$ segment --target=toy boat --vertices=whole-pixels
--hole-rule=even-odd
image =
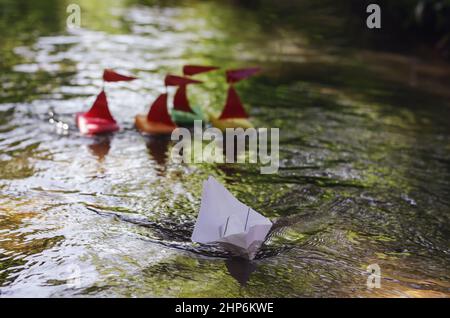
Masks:
[[[174,97],[173,108],[171,112],[171,116],[174,122],[181,125],[192,125],[195,120],[205,120],[206,116],[200,107],[196,106],[191,106],[188,101],[186,91],[188,85],[180,85]]]
[[[104,88],[97,97],[94,103],[89,111],[84,113],[76,113],[76,123],[82,135],[91,135],[114,132],[120,129],[116,121],[111,114],[108,105],[107,97]],[[137,78],[122,75],[108,69],[103,72],[103,81],[106,82],[131,81]]]
[[[238,200],[221,184],[217,180],[210,176],[203,184],[203,189],[200,209],[191,239],[194,242],[205,244],[218,244],[233,255],[247,259],[252,260],[261,246],[263,245],[272,226],[272,222],[270,220]]]
[[[93,105],[89,111],[85,113],[76,113],[76,122],[80,132],[86,135],[91,135],[103,133],[113,132],[119,130],[119,127],[109,111],[107,99],[105,92],[103,90],[97,97]]]
[[[165,81],[165,86],[179,86],[175,94],[173,102],[173,108],[171,112],[171,115],[174,122],[181,125],[192,125],[195,120],[204,120],[205,116],[201,108],[197,106],[191,107],[189,101],[187,97],[187,86],[190,84],[197,84],[203,82],[185,77],[178,76],[172,75],[167,75]]]
[[[171,113],[173,119],[177,124],[184,125],[192,125],[195,120],[206,120],[207,118],[201,107],[197,106],[191,106],[187,97],[187,84],[182,84],[184,85],[180,85],[174,97],[174,106]],[[212,66],[188,65],[183,66],[183,76],[193,76],[202,73],[209,72],[220,68]]]
[[[172,132],[177,126],[172,120],[168,112],[167,105],[167,92],[159,96],[151,106],[148,114],[144,115],[143,114],[135,116],[135,125],[138,130],[143,133],[148,134],[155,134],[160,135],[171,134]]]
[[[213,114],[209,114],[209,119],[214,127],[218,128],[224,132],[227,128],[242,128],[244,129],[253,127],[253,125],[250,121],[246,112],[235,89],[231,85],[228,90],[226,103],[221,115],[217,117]]]
[[[209,118],[213,126],[223,131],[227,128],[241,128],[245,129],[253,127],[248,115],[244,108],[239,96],[233,85],[233,84],[254,74],[259,72],[259,68],[250,68],[246,69],[228,70],[226,73],[227,81],[229,85],[226,102],[225,106],[220,116],[210,113]]]

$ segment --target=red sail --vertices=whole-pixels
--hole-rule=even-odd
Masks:
[[[227,70],[226,73],[227,82],[230,83],[235,83],[247,78],[259,72],[260,72],[260,68],[248,68],[244,69]]]
[[[100,118],[111,121],[111,122],[115,122],[115,121],[109,110],[106,95],[104,91],[102,91],[97,97],[93,105],[90,110],[86,113],[85,114],[86,117],[95,118]]]
[[[193,113],[193,111],[190,106],[187,96],[187,85],[180,85],[174,97],[174,109],[176,110]]]
[[[119,74],[110,69],[105,69],[103,75],[103,80],[107,82],[129,81],[135,80],[136,78],[137,77],[132,77]]]
[[[168,112],[167,105],[167,93],[163,94],[161,94],[154,102],[151,106],[147,116],[147,120],[152,122],[156,122],[163,123],[169,125],[176,126],[173,122]]]
[[[219,67],[212,66],[208,66],[190,65],[185,65],[183,68],[183,74],[189,76],[211,71],[219,69]]]
[[[167,75],[165,79],[165,85],[168,86],[178,86],[183,85],[194,84],[203,83],[200,81],[196,80],[185,77],[178,76],[172,75]]]
[[[248,118],[248,114],[246,112],[236,91],[233,86],[230,86],[228,90],[227,98],[225,106],[221,115],[220,115],[219,119],[240,118]]]

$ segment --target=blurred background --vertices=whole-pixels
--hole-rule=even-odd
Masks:
[[[381,29],[366,28],[366,6],[373,1],[287,0],[178,1],[122,0],[90,1],[39,0],[0,0],[0,296],[105,296],[326,297],[448,297],[450,293],[449,249],[450,243],[450,1],[375,1],[381,8]],[[256,127],[280,127],[280,172],[273,175],[261,175],[256,164],[172,164],[169,154],[173,144],[169,139],[140,136],[133,128],[134,114],[145,112],[156,96],[164,90],[163,80],[166,73],[180,74],[183,64],[216,65],[225,68],[261,66],[262,74],[236,86]],[[198,212],[202,182],[212,174],[243,202],[279,223],[280,229],[251,263],[228,259],[220,250],[190,243],[190,235]],[[110,108],[123,130],[113,135],[90,138],[80,136],[74,124],[75,113],[89,109],[102,86],[101,77],[104,67],[140,77],[131,83],[115,83],[106,85]],[[189,89],[189,99],[204,109],[220,111],[225,103],[226,86],[223,70],[198,76],[205,83]],[[74,3],[81,7],[81,28],[66,29],[67,5]],[[366,266],[377,263],[382,271],[381,289],[368,289]]]

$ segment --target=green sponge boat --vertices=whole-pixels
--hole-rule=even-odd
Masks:
[[[190,79],[181,77],[171,76],[168,81],[166,81],[169,85],[174,84],[178,84],[178,88],[175,94],[173,102],[173,108],[171,112],[171,116],[173,121],[177,124],[183,126],[189,126],[193,125],[195,120],[208,120],[201,108],[198,106],[191,107],[189,101],[187,97],[187,85],[189,84],[199,82]]]
[[[198,84],[203,82],[188,77],[198,74],[213,71],[219,68],[212,66],[186,65],[183,68],[183,76],[167,75],[165,81],[165,86],[177,86],[178,88],[175,94],[173,102],[173,108],[171,112],[172,120],[177,124],[183,126],[192,126],[195,120],[200,120],[204,121],[208,120],[208,116],[204,112],[201,107],[197,106],[191,107],[187,95],[187,86],[191,84]]]
[[[203,111],[199,106],[192,106],[191,108],[192,112],[178,110],[174,108],[171,113],[172,120],[177,124],[181,126],[188,126],[193,125],[195,120],[200,120],[204,121],[208,119],[206,115]]]

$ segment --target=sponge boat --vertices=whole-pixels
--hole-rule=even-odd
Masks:
[[[88,135],[93,135],[105,133],[110,133],[119,130],[119,126],[109,110],[108,102],[104,87],[96,99],[89,111],[83,113],[81,112],[76,114],[76,123],[81,134]],[[103,83],[108,82],[131,81],[137,78],[119,74],[109,69],[105,69],[103,75]]]
[[[183,66],[183,75],[184,80],[172,81],[172,83],[165,83],[169,86],[179,86],[175,94],[173,102],[173,108],[171,112],[171,116],[175,123],[185,126],[191,126],[195,120],[207,120],[207,115],[202,110],[202,108],[196,105],[191,106],[187,95],[187,90],[188,84],[202,83],[198,81],[187,81],[188,78],[198,74],[209,72],[220,68],[212,66],[188,65]]]
[[[226,70],[226,78],[229,85],[226,101],[224,108],[219,116],[213,113],[209,113],[209,119],[213,126],[223,131],[227,128],[241,128],[245,129],[254,127],[250,120],[248,115],[234,86],[234,84],[259,72],[260,68],[245,68],[247,69]]]
[[[146,134],[159,135],[164,135],[171,134],[172,132],[177,126],[173,121],[169,113],[167,103],[168,97],[168,93],[163,93],[158,96],[151,106],[147,114],[140,114],[135,117],[135,125],[138,130],[142,133]],[[166,84],[172,80],[168,75],[166,78]]]

